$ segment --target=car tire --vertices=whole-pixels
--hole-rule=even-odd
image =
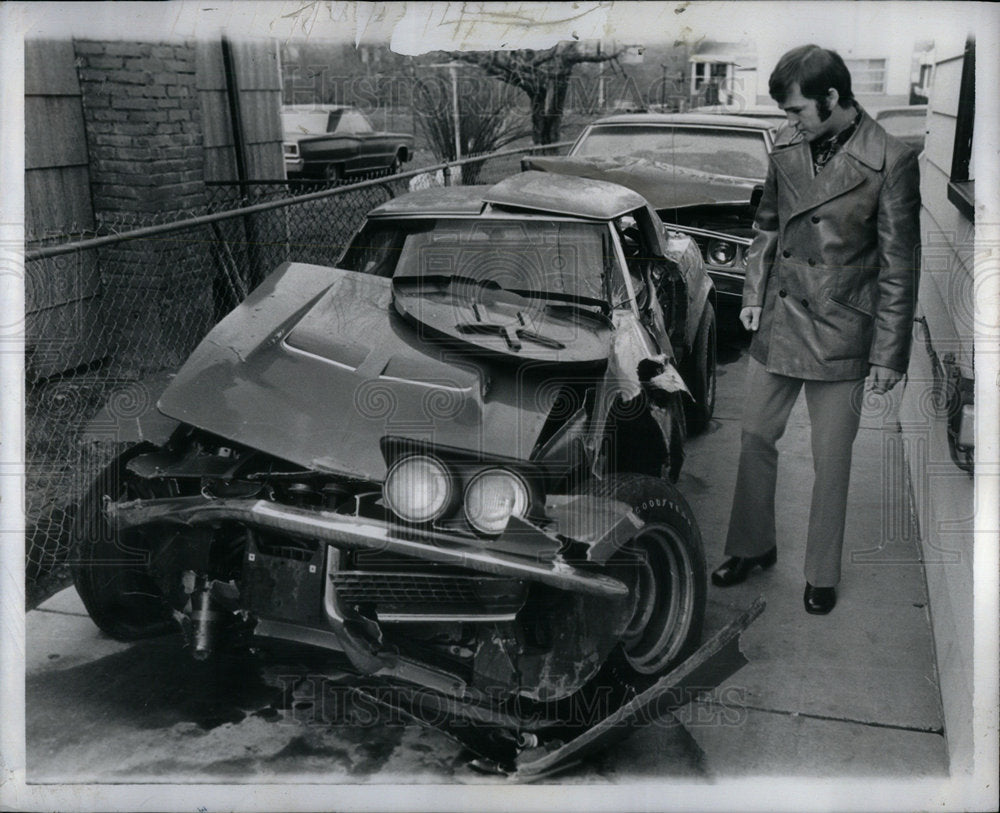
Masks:
[[[394,158],[388,170],[388,174],[393,175],[397,174],[401,171],[402,167],[402,161],[401,157],[398,152],[394,157]]]
[[[179,629],[173,619],[171,609],[158,587],[146,570],[145,563],[149,553],[132,543],[122,545],[103,508],[105,495],[115,500],[135,495],[128,486],[125,466],[130,459],[150,449],[149,445],[139,445],[126,451],[101,472],[90,489],[76,507],[73,529],[73,556],[72,573],[76,589],[90,617],[103,632],[120,641],[132,641],[166,634]]]
[[[686,411],[688,433],[692,435],[700,434],[706,430],[714,414],[717,385],[717,329],[715,309],[710,302],[706,302],[695,336],[690,357],[685,367],[685,378],[693,400],[687,400]]]
[[[588,488],[591,495],[615,499],[629,506],[643,524],[608,563],[609,569],[626,580],[635,594],[635,606],[621,643],[611,654],[605,668],[615,683],[626,683],[641,690],[684,660],[700,643],[707,599],[707,571],[701,535],[693,512],[675,486],[663,479],[634,474],[614,475]]]

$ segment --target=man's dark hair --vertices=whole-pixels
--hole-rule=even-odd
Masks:
[[[802,96],[819,102],[827,96],[830,88],[837,89],[839,96],[838,106],[845,108],[850,107],[854,99],[851,87],[851,76],[842,58],[836,52],[813,45],[805,45],[788,51],[781,57],[769,79],[769,93],[779,105],[784,103],[794,84],[798,85]]]

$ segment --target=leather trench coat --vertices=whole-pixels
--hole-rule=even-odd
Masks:
[[[871,363],[905,373],[908,363],[919,270],[919,171],[915,152],[887,133],[863,111],[856,131],[818,175],[814,175],[810,145],[798,135],[776,144],[771,155],[764,190],[755,218],[755,237],[749,251],[742,307],[762,306],[761,320],[749,352],[772,373],[810,380],[846,380],[866,377]]]

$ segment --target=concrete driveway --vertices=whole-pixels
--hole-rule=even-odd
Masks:
[[[805,404],[800,399],[782,443],[783,465],[779,479],[779,561],[775,568],[727,591],[710,587],[707,634],[720,627],[762,592],[769,606],[743,637],[749,664],[715,692],[683,707],[675,716],[639,728],[626,741],[559,776],[560,783],[629,783],[672,778],[704,783],[731,776],[885,776],[905,778],[945,776],[948,766],[927,611],[927,598],[891,402],[868,402],[856,446],[843,580],[836,609],[830,616],[807,616],[802,607],[804,537],[812,478]],[[124,645],[105,638],[88,619],[72,587],[49,600],[27,617],[26,729],[28,782],[120,782],[501,783],[505,779],[474,772],[462,747],[439,732],[394,720],[353,700],[335,670],[302,659],[267,660],[247,654],[220,653],[207,663],[193,663],[174,638]],[[718,412],[707,434],[691,440],[680,486],[700,520],[710,569],[720,562],[737,457],[745,346],[737,337],[721,344]]]

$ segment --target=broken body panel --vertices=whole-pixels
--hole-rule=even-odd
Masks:
[[[658,297],[637,301],[636,286],[653,286],[652,276],[631,280],[611,218],[628,211],[646,226],[646,250],[679,291],[705,273],[689,246],[671,245],[642,198],[617,186],[560,178],[560,191],[590,192],[588,213],[549,212],[537,175],[472,196],[468,189],[411,196],[376,209],[368,223],[424,239],[434,264],[412,270],[399,252],[385,277],[359,269],[287,263],[278,269],[202,341],[159,398],[159,411],[177,423],[169,439],[133,449],[92,493],[94,531],[83,542],[76,584],[92,617],[113,636],[134,637],[161,632],[171,616],[180,623],[196,656],[207,657],[218,637],[248,635],[342,651],[357,672],[427,687],[455,698],[513,698],[546,704],[572,695],[594,681],[657,675],[696,645],[704,608],[704,561],[695,521],[682,497],[660,475],[677,474],[682,458],[681,397],[687,397]],[[532,238],[532,272],[513,285],[508,276],[440,273],[442,251],[457,250],[461,261],[486,257],[476,230],[483,225],[496,240],[521,228]],[[599,266],[563,267],[594,249]],[[364,229],[345,259],[369,249]],[[690,302],[680,302],[667,317],[687,314]]]

